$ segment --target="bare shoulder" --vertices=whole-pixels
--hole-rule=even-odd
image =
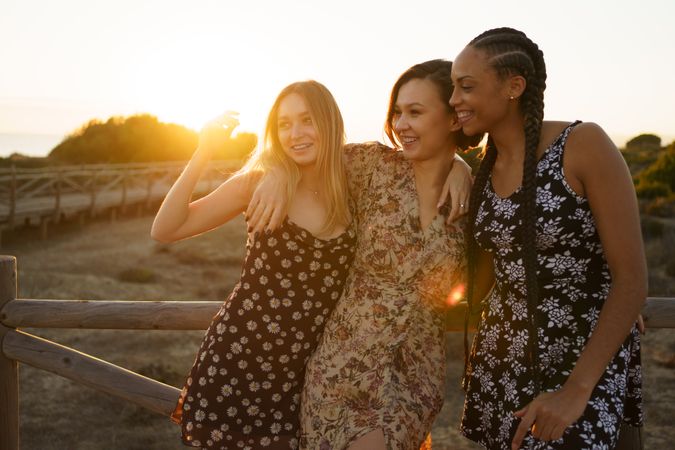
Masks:
[[[566,156],[575,160],[580,160],[586,163],[593,163],[600,162],[609,158],[620,157],[620,153],[605,131],[598,124],[591,122],[583,122],[576,126],[569,134],[566,144]]]
[[[584,186],[585,192],[594,181],[605,180],[615,180],[628,174],[628,170],[622,155],[606,133],[597,123],[585,122],[578,125],[570,132],[565,145],[564,169],[574,187],[574,179],[579,180]]]

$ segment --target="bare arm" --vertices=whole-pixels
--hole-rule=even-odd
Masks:
[[[647,294],[647,272],[639,221],[637,202],[629,172],[620,154],[601,128],[594,124],[578,125],[569,137],[566,153],[566,175],[571,186],[579,193],[587,197],[591,208],[612,278],[610,290],[592,335],[578,359],[574,369],[561,389],[555,392],[542,394],[516,414],[523,419],[512,442],[512,448],[518,448],[525,434],[534,423],[533,436],[544,440],[558,439],[569,425],[578,419],[583,412],[594,388],[636,321]]]
[[[578,136],[579,140],[586,139],[594,146],[608,149],[598,153],[586,151],[575,152],[581,157],[581,167],[573,173],[578,173],[593,214],[612,278],[609,294],[601,311],[597,325],[569,378],[568,383],[574,383],[592,390],[609,362],[624,340],[635,323],[647,296],[647,270],[641,233],[637,200],[628,168],[620,154],[603,131],[596,124],[583,124],[589,129],[579,129],[590,136]]]
[[[232,177],[208,195],[194,202],[190,202],[193,191],[212,155],[214,148],[228,138],[238,122],[230,113],[206,125],[200,133],[199,144],[188,164],[167,194],[153,222],[151,233],[152,238],[162,242],[171,242],[197,235],[217,227],[230,220],[243,211],[247,204],[250,196],[251,175],[243,175]]]
[[[469,198],[471,189],[473,182],[471,174],[471,168],[459,155],[455,154],[453,166],[445,182],[438,205],[439,209],[445,203],[450,195],[450,212],[445,222],[449,225],[460,217],[468,212]]]

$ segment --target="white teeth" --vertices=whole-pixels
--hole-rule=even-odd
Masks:
[[[460,118],[465,118],[471,115],[471,113],[467,111],[460,111],[462,112],[457,112],[457,117]]]
[[[401,139],[403,143],[411,143],[417,140],[418,139],[414,137],[402,136]]]
[[[306,143],[304,144],[300,144],[292,146],[293,149],[296,150],[302,150],[311,147],[312,144],[310,143]]]

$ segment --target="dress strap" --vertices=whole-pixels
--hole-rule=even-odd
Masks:
[[[566,141],[569,135],[573,128],[582,123],[582,121],[580,120],[576,120],[568,125],[561,133],[557,141],[559,141],[559,145],[564,148],[565,146]]]
[[[542,159],[547,159],[550,164],[559,165],[562,167],[562,157],[568,136],[575,127],[583,121],[576,120],[565,127],[554,141],[550,145],[548,148],[547,153]],[[539,167],[539,171],[543,168]]]

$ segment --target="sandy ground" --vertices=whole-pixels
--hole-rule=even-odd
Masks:
[[[243,222],[238,219],[216,231],[193,239],[168,246],[156,244],[149,238],[150,216],[109,223],[101,222],[91,223],[80,229],[73,225],[64,227],[46,241],[39,241],[30,233],[13,240],[9,238],[0,253],[15,255],[19,259],[19,298],[73,299],[164,300],[223,300],[238,277],[245,239]],[[170,423],[168,419],[54,375],[22,365],[20,369],[21,449],[181,449],[178,427]],[[197,331],[106,331],[29,329],[30,332],[179,387],[189,369],[203,332]],[[649,330],[643,341],[647,449],[672,448],[675,437],[675,330]],[[432,433],[435,450],[479,448],[460,436],[457,430],[463,398],[459,383],[462,366],[462,333],[449,333],[446,402]],[[653,284],[660,290],[649,295],[673,296],[673,279],[659,273]],[[120,281],[123,272],[130,270],[135,274],[150,272],[154,280],[144,283]],[[655,242],[653,253],[664,246]]]

